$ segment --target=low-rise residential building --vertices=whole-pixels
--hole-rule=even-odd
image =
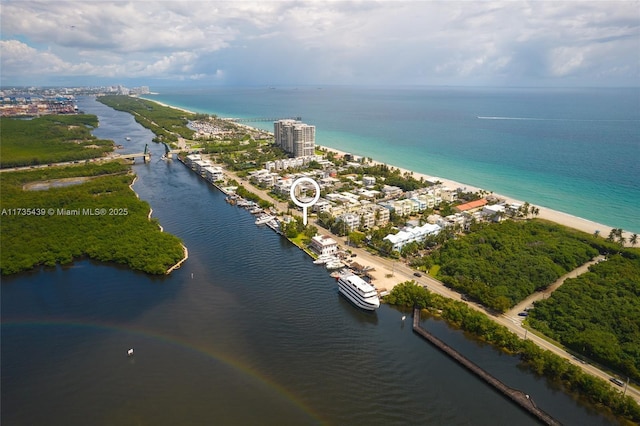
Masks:
[[[401,197],[403,193],[402,189],[396,186],[384,185],[382,189],[383,195],[384,193],[385,198],[396,198]]]
[[[220,181],[224,179],[224,175],[222,169],[219,167],[209,166],[204,168],[206,179],[211,182],[215,182]]]
[[[373,176],[363,176],[362,181],[363,181],[363,185],[367,188],[371,188],[371,187],[375,186],[376,182],[376,178]]]
[[[450,203],[454,202],[458,200],[458,194],[457,190],[453,190],[447,187],[442,187],[440,191],[440,195],[443,201],[450,202]]]
[[[341,215],[337,219],[338,221],[343,223],[346,227],[346,231],[352,231],[358,229],[360,226],[360,215],[353,213],[346,213]]]
[[[193,170],[195,170],[195,163],[196,161],[200,161],[202,160],[201,155],[197,154],[192,154],[187,156],[186,156],[184,161],[186,165],[190,167]]]
[[[498,222],[504,219],[505,213],[505,205],[499,204],[493,205],[486,205],[482,210],[482,214],[485,219],[491,221]]]
[[[316,253],[321,256],[327,256],[335,254],[338,250],[338,244],[333,238],[326,236],[322,236],[318,235],[311,238],[310,248]]]
[[[392,243],[393,249],[395,251],[401,251],[404,246],[412,242],[422,242],[428,236],[437,234],[441,231],[441,227],[439,225],[427,223],[421,226],[415,227],[406,227],[396,234],[390,234],[384,237],[384,239]]]

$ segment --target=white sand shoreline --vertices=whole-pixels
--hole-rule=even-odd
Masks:
[[[602,238],[607,238],[613,227],[543,206],[531,204],[540,210],[537,217],[547,220],[575,229],[591,234],[595,234],[597,230]],[[435,179],[439,181],[444,185],[453,189],[461,187],[466,189],[466,191],[476,192],[482,189],[491,193],[491,191],[485,188],[480,188],[470,184],[461,183],[450,179],[428,175],[399,167],[394,165],[381,162],[373,159],[373,164],[384,164],[398,169],[403,173],[409,173],[418,179],[423,178],[432,182]],[[523,204],[526,200],[521,200],[495,193],[492,192],[493,195],[510,203],[519,203]],[[190,113],[196,114],[196,112],[164,103],[153,99],[149,99],[145,99],[159,104],[163,106],[173,108]],[[317,148],[324,149],[343,156],[346,152],[323,145],[316,144]],[[633,233],[624,230],[623,235],[626,240],[626,246],[630,246],[629,241]],[[252,128],[251,127],[243,124],[244,127]],[[262,132],[264,130],[255,128]]]
[[[542,206],[535,205],[530,203],[531,206],[536,206],[539,210],[539,218],[547,220],[575,229],[591,234],[599,230],[599,235],[606,239],[613,227],[598,223],[590,220]],[[482,190],[491,192],[485,188],[481,188],[471,185],[458,182],[450,179],[427,175],[389,164],[380,162],[372,158],[373,164],[383,164],[400,170],[402,174],[410,173],[417,179],[423,178],[429,181],[440,181],[443,185],[452,189],[459,188],[465,188],[466,191],[477,192]],[[503,199],[508,203],[517,203],[524,204],[525,200],[519,200],[493,192],[492,195],[498,198]],[[327,150],[335,153],[343,156],[346,152],[333,148],[325,146],[317,145],[318,148]],[[627,241],[626,245],[630,246],[629,240],[633,233],[624,231],[623,235]]]

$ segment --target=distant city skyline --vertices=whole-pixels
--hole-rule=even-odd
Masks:
[[[318,85],[388,85],[519,86],[567,87],[576,86],[640,86],[640,1],[481,1],[380,1],[273,1],[261,2],[177,1],[173,2],[131,1],[23,1],[1,0],[0,74],[2,86],[75,86],[86,85],[169,86],[263,85],[267,86]]]

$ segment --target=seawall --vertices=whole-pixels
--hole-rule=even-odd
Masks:
[[[553,417],[536,406],[530,396],[521,391],[509,387],[474,363],[441,340],[436,337],[420,326],[420,308],[414,308],[413,315],[413,331],[418,334],[475,375],[482,380],[510,399],[534,417],[547,425],[561,425],[561,423]]]

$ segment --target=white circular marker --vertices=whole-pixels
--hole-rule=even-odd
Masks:
[[[318,200],[320,196],[320,187],[316,181],[308,177],[299,178],[293,182],[290,191],[290,196],[293,203],[303,209],[303,223],[306,227],[307,223],[307,208],[313,206]],[[311,200],[307,202],[303,202],[298,199],[295,194],[295,187],[304,182],[312,184],[315,190],[315,196]]]

